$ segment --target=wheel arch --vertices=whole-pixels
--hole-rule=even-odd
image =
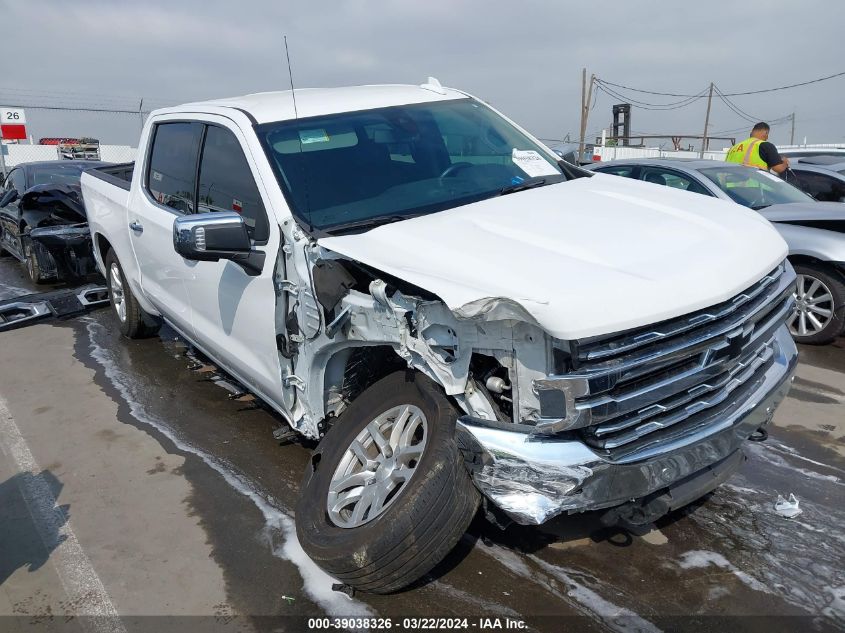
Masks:
[[[324,409],[327,416],[338,414],[353,400],[370,386],[394,371],[407,367],[407,363],[400,357],[394,347],[386,342],[380,344],[360,346],[348,346],[335,350],[326,360],[323,373],[323,391]]]
[[[109,241],[103,234],[98,232],[94,236],[93,240],[95,260],[102,274],[106,275],[105,264],[105,256],[112,247]]]
[[[789,254],[788,259],[793,266],[802,264],[820,267],[825,269],[825,271],[834,276],[845,284],[845,273],[841,267],[836,263],[807,254]]]

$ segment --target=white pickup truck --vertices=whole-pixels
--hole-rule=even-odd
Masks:
[[[604,521],[643,525],[713,490],[742,463],[742,443],[764,426],[789,388],[797,353],[784,322],[792,311],[794,278],[784,241],[760,215],[712,198],[583,171],[564,162],[530,134],[475,97],[430,80],[421,86],[389,85],[257,94],[157,110],[146,120],[135,165],[87,171],[81,182],[98,265],[108,281],[112,306],[126,337],[153,335],[163,320],[274,409],[300,434],[319,441],[304,479],[295,519],[303,548],[326,572],[361,590],[386,594],[423,576],[455,545],[481,504],[491,521],[539,524],[558,514],[602,510]]]

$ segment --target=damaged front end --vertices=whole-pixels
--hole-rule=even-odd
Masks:
[[[741,444],[767,423],[790,388],[798,353],[784,322],[792,312],[795,274],[786,261],[760,281],[728,301],[690,315],[621,334],[553,345],[550,375],[531,381],[539,415],[512,426],[468,415],[458,421],[459,442],[477,487],[513,520],[522,524],[539,524],[560,513],[613,508],[606,516],[629,523],[647,523],[711,491],[741,464]]]
[[[279,291],[294,299],[279,320],[287,334],[279,349],[294,360],[293,372],[285,377],[286,384],[296,387],[290,426],[308,436],[319,439],[368,384],[404,365],[435,380],[463,413],[456,424],[456,440],[477,489],[515,523],[540,524],[561,513],[614,509],[621,519],[649,520],[704,494],[724,480],[740,463],[742,443],[769,420],[788,390],[798,355],[785,323],[792,309],[795,273],[786,261],[737,295],[722,303],[679,317],[624,332],[570,341],[553,338],[520,302],[504,296],[477,300],[451,310],[437,295],[389,274],[295,236],[284,250],[285,268],[311,283],[278,280]]]
[[[29,235],[37,255],[41,270],[45,277],[55,278],[64,281],[77,281],[85,278],[95,271],[95,266],[90,231],[87,224],[40,227],[31,231]]]
[[[22,197],[20,208],[29,225],[33,227],[28,234],[37,257],[40,270],[44,278],[53,278],[64,281],[77,281],[85,278],[95,271],[92,242],[79,186],[67,184],[50,184],[32,187]]]

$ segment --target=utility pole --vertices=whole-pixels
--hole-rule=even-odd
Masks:
[[[579,150],[578,159],[582,161],[585,145],[585,137],[587,128],[587,124],[594,81],[595,81],[595,75],[591,75],[588,89],[586,79],[587,73],[587,69],[583,67],[582,72],[581,101],[581,114],[579,142]]]
[[[795,112],[793,112],[791,116],[791,128],[790,141],[790,145],[794,144],[795,122]]]
[[[704,153],[708,145],[707,137],[709,122],[709,118],[711,110],[712,99],[714,88],[713,81],[710,85],[705,119],[704,130],[702,138],[700,154],[700,158],[704,158]]]

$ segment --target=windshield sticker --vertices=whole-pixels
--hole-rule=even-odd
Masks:
[[[241,213],[243,209],[243,206],[241,201],[237,199],[233,199],[232,204],[232,209],[236,212]]]
[[[321,143],[330,141],[330,137],[324,129],[316,129],[314,130],[301,130],[299,133],[300,139],[302,144]]]
[[[519,150],[514,148],[512,152],[512,162],[530,177],[558,175],[558,171],[536,151],[532,150]]]
[[[156,171],[152,171],[152,178],[157,181],[162,181],[163,177],[163,176],[160,172]]]

